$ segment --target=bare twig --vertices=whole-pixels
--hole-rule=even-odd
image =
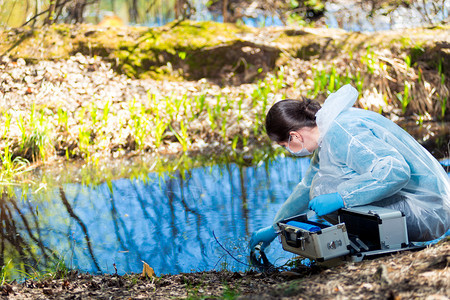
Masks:
[[[223,250],[235,260],[239,263],[249,267],[253,267],[250,265],[240,261],[231,254],[224,246],[220,243],[215,235],[214,231],[212,232],[214,237],[216,241]]]
[[[422,0],[423,7],[424,11],[424,18],[426,18],[426,19],[429,23],[431,26],[433,23],[433,21],[431,19],[426,6],[427,4],[425,0]]]
[[[47,9],[41,12],[36,14],[30,19],[20,26],[20,27],[24,27],[25,26],[32,21],[36,19],[40,16],[48,12],[49,12],[50,8],[48,9]],[[67,0],[63,2],[58,4],[58,6],[63,6],[68,3],[72,1],[73,0]]]

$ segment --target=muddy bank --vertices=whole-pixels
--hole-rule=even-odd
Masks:
[[[143,278],[140,274],[120,275],[106,275],[96,276],[71,272],[59,275],[63,279],[42,279],[38,281],[28,280],[23,283],[4,284],[0,289],[5,299],[121,299],[127,298],[140,299],[267,299],[414,299],[448,299],[450,295],[450,272],[448,271],[450,254],[450,239],[416,252],[406,252],[359,263],[348,263],[333,268],[313,267],[292,268],[288,270],[280,270],[270,273],[261,273],[253,271],[241,272],[213,271],[172,275],[161,275],[151,278]]]

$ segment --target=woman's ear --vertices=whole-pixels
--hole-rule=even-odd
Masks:
[[[291,139],[296,136],[297,133],[294,131],[290,131],[289,134],[289,136]]]
[[[289,134],[291,136],[291,140],[294,136],[295,137],[300,140],[302,141],[301,136],[298,132],[299,131],[290,131]]]

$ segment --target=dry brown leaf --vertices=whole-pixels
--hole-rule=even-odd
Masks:
[[[151,278],[151,277],[155,277],[156,276],[154,271],[153,268],[150,267],[146,262],[142,261],[143,265],[143,267],[142,276],[145,277],[147,276]]]

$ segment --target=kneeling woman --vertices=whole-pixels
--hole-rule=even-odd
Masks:
[[[372,205],[399,210],[405,214],[409,241],[425,241],[437,238],[444,234],[450,227],[450,180],[439,162],[410,135],[391,121],[377,113],[351,107],[357,100],[358,93],[352,86],[346,85],[328,97],[322,108],[317,102],[309,100],[283,100],[272,106],[266,117],[266,130],[271,140],[283,146],[294,155],[301,156],[313,154],[310,166],[303,179],[277,213],[272,225],[257,231],[253,234],[250,243],[251,250],[258,244],[262,243],[262,250],[276,238],[277,221],[312,210],[318,215],[334,223],[336,212],[339,208],[366,205]]]

